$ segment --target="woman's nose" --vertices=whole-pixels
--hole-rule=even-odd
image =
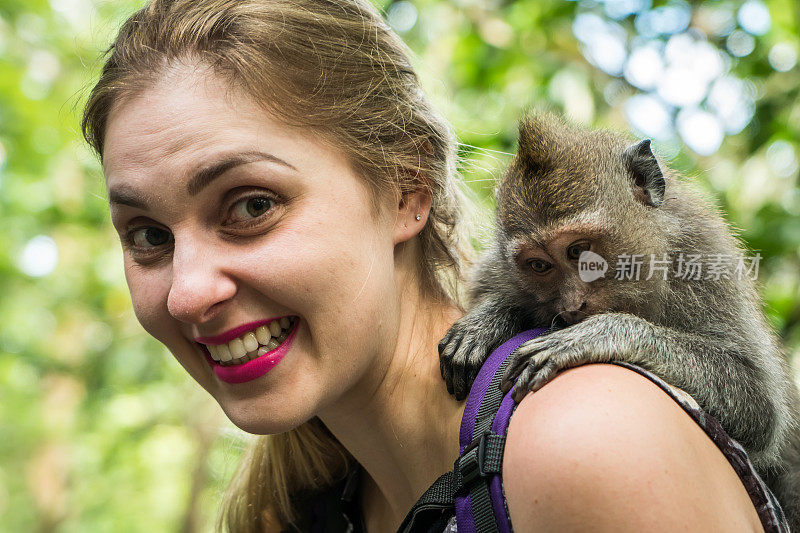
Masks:
[[[180,244],[176,238],[172,260],[172,281],[167,302],[168,311],[174,318],[189,323],[203,323],[212,319],[236,293],[237,288],[233,279],[225,273],[224,265],[227,258],[214,247],[195,242],[185,242]]]

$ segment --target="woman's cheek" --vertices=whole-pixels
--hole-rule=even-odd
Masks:
[[[126,279],[131,297],[132,305],[135,315],[142,326],[149,334],[161,342],[165,342],[166,336],[165,327],[171,323],[166,315],[167,311],[166,300],[169,289],[158,276],[149,275],[141,270],[136,264],[129,265],[125,264],[125,271]]]

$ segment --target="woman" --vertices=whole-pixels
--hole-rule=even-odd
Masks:
[[[459,265],[469,258],[460,215],[465,203],[454,180],[454,136],[421,92],[403,46],[370,5],[361,0],[157,0],[132,16],[123,26],[85,109],[83,133],[102,158],[113,222],[122,240],[126,275],[136,315],[147,332],[166,345],[189,374],[213,396],[236,426],[262,437],[248,454],[231,488],[224,519],[231,532],[309,528],[309,499],[361,466],[352,519],[370,532],[394,530],[419,496],[458,457],[458,431],[464,405],[448,395],[439,371],[436,343],[463,312],[458,298]],[[633,530],[760,530],[761,524],[749,496],[724,456],[681,408],[651,382],[620,366],[591,365],[567,371],[521,403],[512,420],[504,463],[504,481],[510,516],[517,531],[596,529]]]

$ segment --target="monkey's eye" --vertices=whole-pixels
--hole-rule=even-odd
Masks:
[[[582,252],[590,250],[590,245],[589,241],[577,241],[568,246],[567,251],[567,256],[569,260],[577,261],[579,258]]]
[[[538,274],[542,274],[548,271],[552,268],[552,265],[548,262],[541,259],[532,259],[527,262],[531,269]]]

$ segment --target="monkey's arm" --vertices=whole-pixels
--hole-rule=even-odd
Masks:
[[[440,368],[449,393],[454,395],[457,400],[465,399],[484,361],[495,348],[515,334],[524,329],[524,312],[503,302],[509,298],[502,298],[487,292],[478,300],[466,315],[454,323],[439,344]]]
[[[531,340],[520,346],[506,372],[501,386],[506,392],[514,386],[513,377],[519,375],[513,396],[519,401],[529,391],[538,390],[560,370],[592,362],[624,361],[641,366],[690,394],[706,411],[717,419],[731,436],[742,444],[756,463],[774,459],[777,443],[782,436],[788,416],[782,396],[781,368],[761,368],[771,361],[780,362],[775,357],[763,356],[754,352],[770,348],[746,342],[739,336],[726,339],[681,331],[653,324],[634,315],[619,313],[609,313],[592,316],[572,326]]]

